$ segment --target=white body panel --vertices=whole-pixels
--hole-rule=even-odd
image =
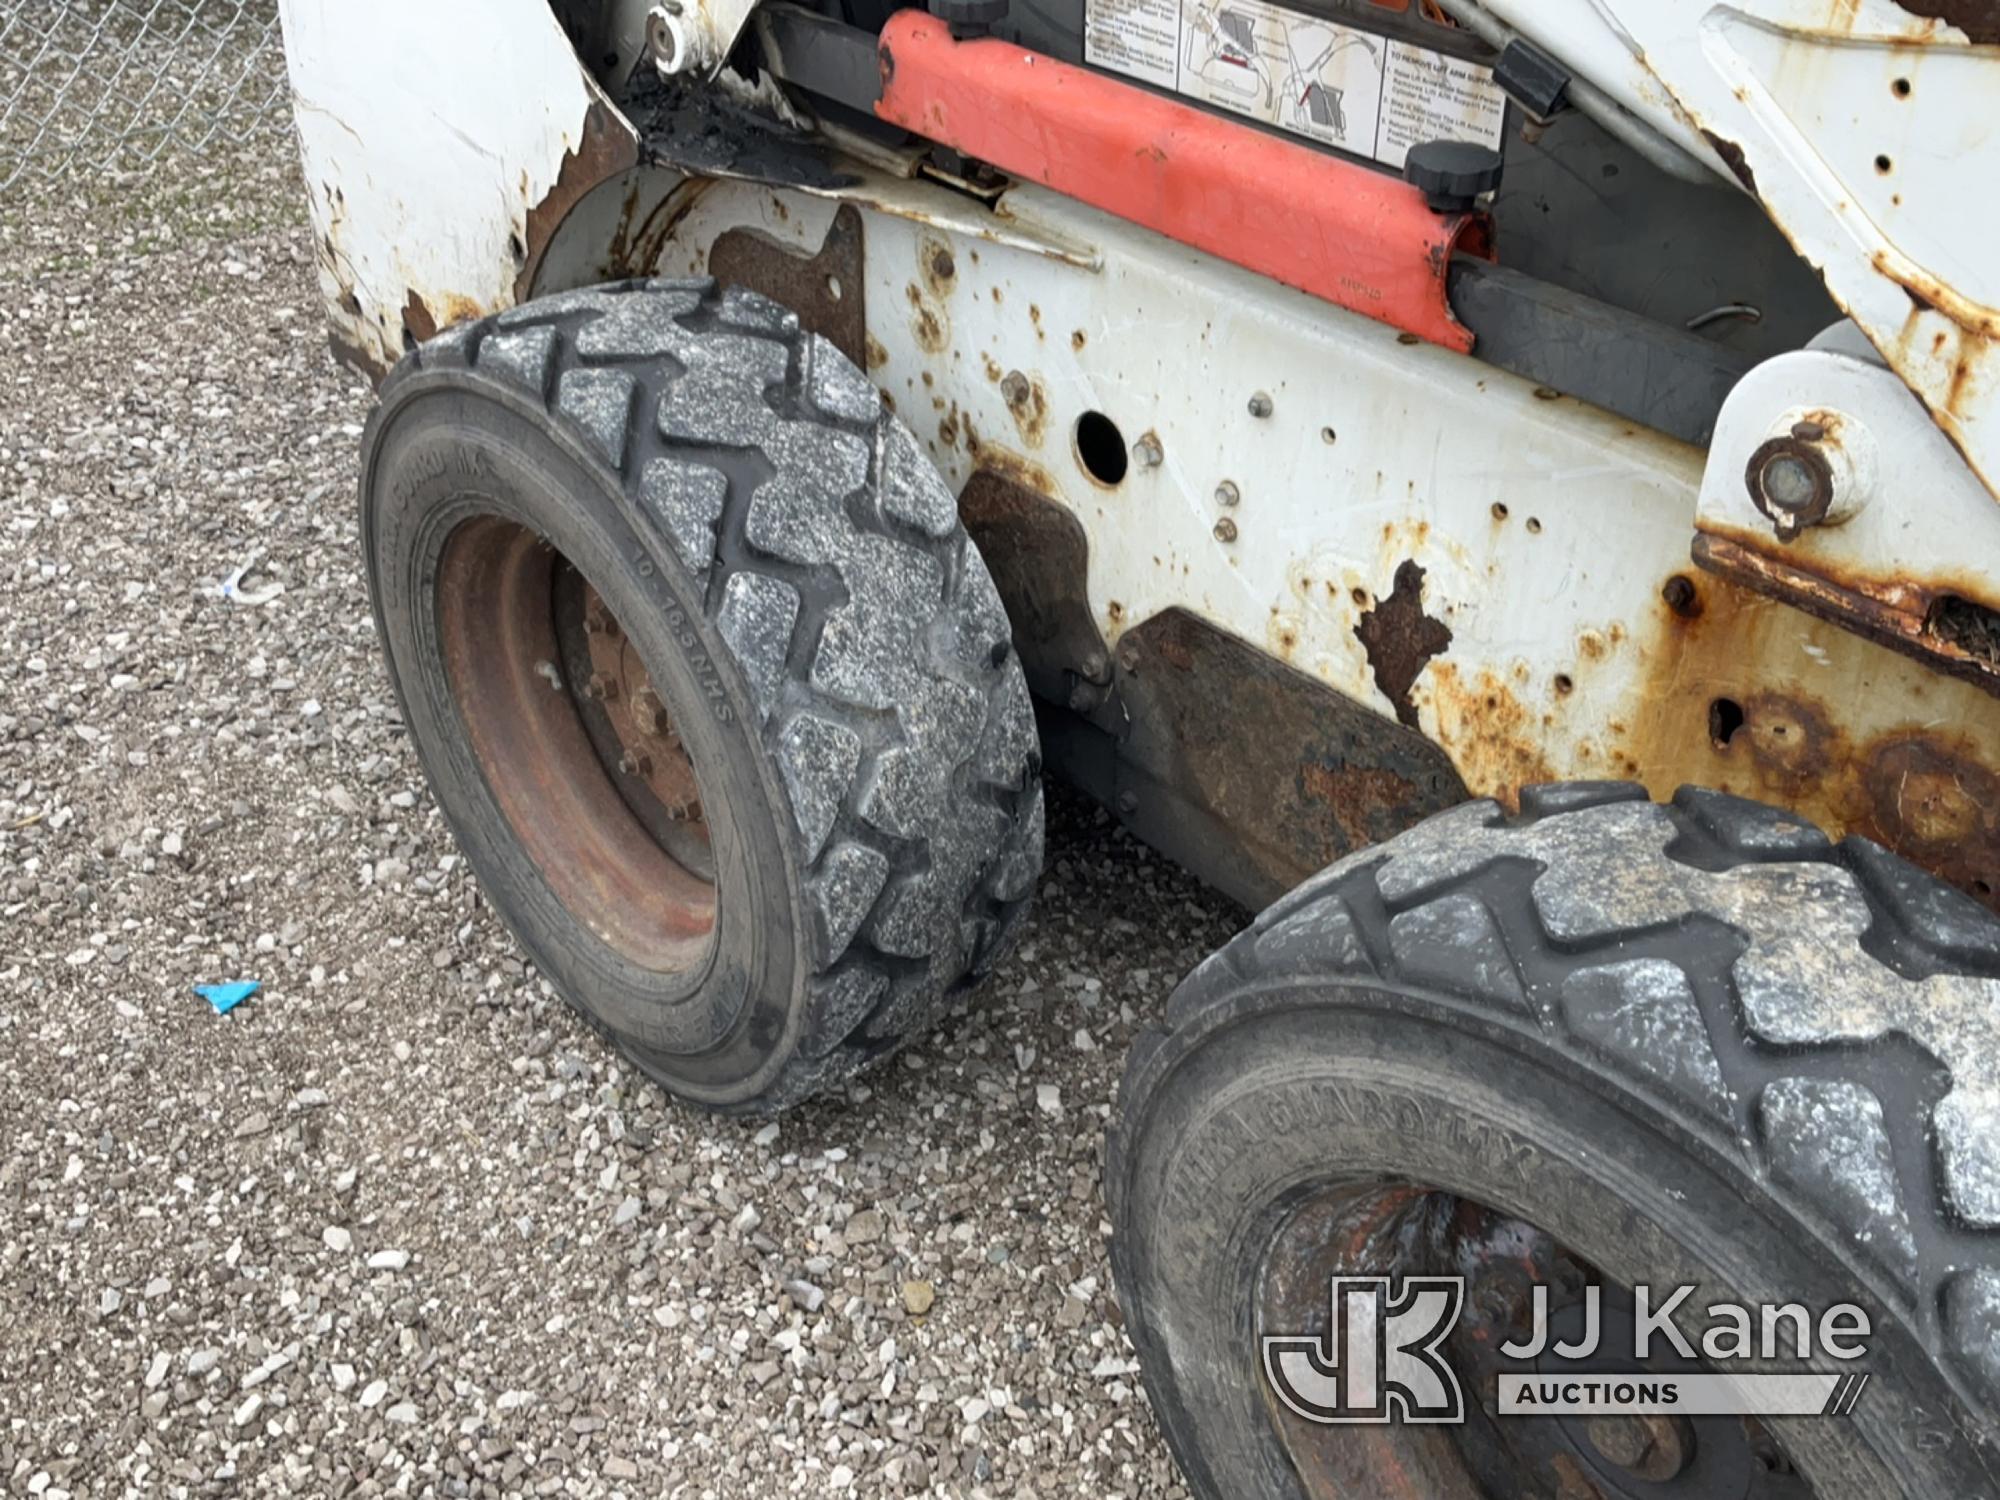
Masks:
[[[1688,781],[1779,801],[1837,830],[1861,831],[1943,869],[1966,847],[2000,859],[2000,699],[1794,608],[1703,576],[1688,560],[1709,470],[1711,525],[1743,482],[1747,440],[1777,414],[1751,410],[1704,452],[1298,293],[1043,190],[1015,185],[991,209],[948,187],[876,174],[848,193],[863,213],[869,371],[954,483],[994,467],[1073,513],[1089,540],[1088,606],[1106,642],[1166,610],[1186,610],[1387,717],[1411,718],[1475,791],[1503,794],[1530,780],[1626,775],[1663,794]],[[710,244],[727,229],[753,229],[804,255],[822,247],[835,202],[732,180],[675,185],[664,170],[620,171],[635,137],[585,75],[543,1],[285,0],[302,137],[335,335],[380,369],[399,355],[413,298],[442,324],[509,306],[526,286],[546,291],[632,272],[706,273]],[[1738,141],[1773,214],[1968,455],[1986,456],[1996,384],[1982,367],[1992,195],[1953,192],[1964,165],[1927,159],[1927,138],[1987,161],[1994,144],[1978,113],[1874,144],[1863,108],[1831,112],[1831,81],[1866,69],[1892,104],[1895,52],[1873,41],[1773,51],[1770,30],[1736,12],[1551,0],[1542,16],[1620,13],[1658,80],[1652,115]],[[1935,430],[1916,479],[1898,470],[1849,535],[1892,550],[1928,523],[1946,471],[1953,516],[1994,504]],[[1408,691],[1392,699],[1356,626],[1391,597],[1406,563],[1423,569],[1414,606],[1450,633],[1449,647],[1420,656]],[[1106,488],[1084,473],[1070,434],[1089,411],[1109,415],[1132,445],[1153,434],[1162,458]],[[2000,58],[1930,46],[1910,61],[1926,109],[1944,109]],[[1952,586],[1972,599],[2000,600],[2000,560],[1981,523],[1964,529]],[[1893,151],[1915,181],[1900,204],[1860,196],[1848,148]],[[1917,305],[1898,279],[1921,253],[1936,271],[1961,243],[1965,284]],[[1920,411],[1880,368],[1868,401]],[[1710,733],[1723,704],[1740,717],[1741,732]],[[1936,553],[1914,551],[1874,562],[1900,568]]]
[[[1088,535],[1090,607],[1107,641],[1165,609],[1184,608],[1392,717],[1356,623],[1388,595],[1405,560],[1423,568],[1422,611],[1452,631],[1450,646],[1421,671],[1409,696],[1422,732],[1445,750],[1475,791],[1508,795],[1521,781],[1614,775],[1642,779],[1664,794],[1686,780],[1791,802],[1836,827],[1856,827],[1846,769],[1813,788],[1755,750],[1759,695],[1780,684],[1807,703],[1834,705],[1848,751],[1936,734],[1957,754],[1960,734],[2000,736],[2000,701],[1811,616],[1705,578],[1688,561],[1705,461],[1699,450],[1293,292],[1035,188],[1007,194],[1012,245],[909,218],[869,215],[866,267],[871,372],[956,487],[980,467],[996,468],[1069,507]],[[694,198],[659,269],[670,275],[704,271],[713,236],[746,224],[805,254],[819,248],[836,206],[827,200],[720,181]],[[1157,433],[1163,459],[1107,489],[1084,474],[1071,435],[1085,411],[1109,414],[1131,442]],[[1749,703],[1753,732],[1732,747],[1711,743],[1705,718],[1720,697]],[[1678,575],[1695,581],[1704,612],[1684,621],[1662,603],[1662,586]],[[1102,271],[1024,247],[1039,233],[1054,247],[1095,244]],[[1017,370],[1035,394],[1018,417],[1002,388]],[[957,271],[947,284],[928,271],[943,248]],[[1268,418],[1249,410],[1258,391],[1273,398]],[[1237,505],[1217,502],[1221,481],[1237,485]],[[1215,535],[1225,517],[1237,526],[1233,542]],[[2000,515],[1968,475],[1969,493]],[[933,190],[947,216],[954,196]]]
[[[1989,186],[2000,179],[2000,46],[1971,47],[1963,31],[1883,0],[1750,0],[1724,7],[1702,0],[1487,0],[1487,9],[1580,72],[1679,145],[1717,161],[1720,149],[1840,303],[1919,397],[1988,488],[2000,494],[2000,255],[2000,199]]]
[[[594,104],[600,119],[614,115],[578,61],[545,0],[283,0],[280,11],[328,312],[337,338],[352,354],[385,368],[403,354],[406,310],[414,293],[439,327],[511,306],[528,247],[528,214],[554,190],[569,157],[582,148]]]

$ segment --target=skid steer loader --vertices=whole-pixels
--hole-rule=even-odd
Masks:
[[[334,348],[382,383],[363,453],[362,542],[385,656],[434,792],[487,893],[546,977],[668,1091],[724,1112],[780,1110],[893,1050],[990,969],[1020,924],[1042,858],[1044,766],[1096,797],[1136,834],[1262,915],[1188,977],[1128,1062],[1105,1165],[1116,1286],[1162,1430],[1199,1495],[1607,1500],[1958,1500],[2000,1486],[2000,8],[1990,0],[1196,0],[484,0],[284,0],[288,59]]]

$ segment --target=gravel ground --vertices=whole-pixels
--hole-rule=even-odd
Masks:
[[[860,1086],[759,1129],[680,1109],[618,1061],[540,982],[477,894],[427,793],[378,662],[355,540],[354,451],[371,395],[326,357],[300,191],[287,156],[254,152],[134,183],[17,187],[0,206],[0,1010],[0,1481],[10,1493],[805,1494],[1180,1495],[1111,1298],[1099,1177],[1103,1130],[1128,1039],[1241,916],[1059,792],[1038,915],[1016,955],[965,1011]],[[225,1019],[189,992],[191,983],[248,978],[265,988]],[[250,591],[283,589],[265,605],[226,602],[218,584],[248,562]]]

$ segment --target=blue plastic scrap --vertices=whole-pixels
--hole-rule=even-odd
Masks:
[[[252,980],[217,984],[198,984],[193,987],[195,993],[208,1000],[218,1014],[226,1014],[243,1001],[258,991],[262,982]]]

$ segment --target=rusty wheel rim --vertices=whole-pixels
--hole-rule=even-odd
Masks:
[[[566,558],[530,529],[498,516],[481,516],[458,525],[442,549],[437,584],[437,625],[448,689],[488,789],[523,853],[552,895],[578,923],[628,963],[650,972],[681,973],[701,965],[712,945],[718,911],[713,839],[695,767],[660,689],[630,635],[593,586]]]
[[[1452,1194],[1406,1181],[1373,1180],[1326,1185],[1291,1205],[1268,1242],[1256,1270],[1257,1333],[1324,1334],[1331,1277],[1429,1275],[1464,1278],[1465,1308],[1442,1349],[1464,1392],[1466,1419],[1462,1425],[1321,1425],[1288,1410],[1265,1382],[1265,1409],[1305,1494],[1317,1500],[1477,1500],[1552,1495],[1561,1500],[1810,1500],[1813,1492],[1766,1429],[1749,1419],[1497,1419],[1489,1412],[1502,1371],[1551,1372],[1548,1363],[1512,1360],[1498,1346],[1528,1333],[1534,1286],[1549,1286],[1551,1341],[1579,1335],[1582,1288],[1593,1281],[1604,1288],[1604,1348],[1629,1350],[1630,1297],[1538,1227]],[[1599,1357],[1605,1370],[1631,1368],[1630,1358]]]

